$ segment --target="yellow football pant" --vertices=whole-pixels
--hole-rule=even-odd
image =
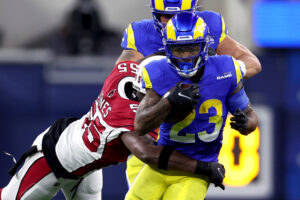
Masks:
[[[129,185],[129,187],[131,186],[134,180],[137,176],[145,164],[145,163],[138,159],[137,157],[133,156],[132,157],[128,159],[126,165],[127,165],[126,170],[127,181]]]
[[[125,198],[125,200],[202,200],[205,198],[207,190],[209,186],[209,181],[208,177],[194,174],[171,170],[169,171],[161,170],[145,165],[139,174],[134,181],[132,185]]]

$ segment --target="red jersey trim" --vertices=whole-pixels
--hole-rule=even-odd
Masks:
[[[51,173],[52,171],[48,165],[45,159],[45,157],[41,157],[32,164],[29,168],[22,180],[17,194],[17,200],[21,199],[21,198],[25,193],[27,191],[42,179],[47,175]]]

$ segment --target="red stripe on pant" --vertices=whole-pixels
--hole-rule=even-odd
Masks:
[[[48,165],[44,157],[41,157],[32,164],[29,168],[22,180],[18,191],[17,198],[15,199],[19,200],[24,194],[27,191],[42,179],[47,175],[52,172],[52,171]]]
[[[1,188],[0,191],[0,200],[2,199],[1,196],[1,195],[3,188]]]

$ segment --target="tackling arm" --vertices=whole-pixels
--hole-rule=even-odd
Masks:
[[[147,138],[146,139],[147,135],[141,136],[135,132],[125,132],[121,135],[121,139],[127,148],[138,158],[142,161],[148,164],[156,166],[161,169],[169,170],[178,170],[187,172],[192,173],[206,175],[210,178],[211,182],[215,184],[215,186],[221,187],[224,191],[225,187],[222,183],[225,176],[225,169],[223,165],[219,163],[215,162],[206,162],[198,161],[182,154],[175,150],[167,150],[171,154],[168,156],[166,156],[166,150],[165,146],[157,146]],[[164,166],[162,169],[160,166]]]
[[[138,136],[140,135],[136,132],[126,132],[121,135],[121,138],[126,147],[138,158],[145,163],[157,166],[159,158],[159,156],[163,148],[163,146],[157,146],[149,139],[147,134],[143,136]],[[197,161],[180,153],[179,152],[174,150],[171,155],[169,159],[168,165],[168,169],[176,170],[180,170],[192,173],[194,173],[196,169]]]
[[[262,69],[261,65],[258,59],[248,48],[241,44],[236,41],[229,36],[225,36],[227,37],[218,45],[217,50],[217,54],[222,55],[224,54],[232,56],[236,59],[239,60],[243,61],[246,67],[246,74],[244,78],[250,78],[259,73]]]

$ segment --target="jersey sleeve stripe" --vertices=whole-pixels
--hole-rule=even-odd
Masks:
[[[237,85],[243,77],[243,76],[239,63],[233,58],[232,57],[235,68],[236,74]]]
[[[142,72],[143,79],[145,83],[145,88],[152,88],[152,84],[148,73],[146,69],[144,68],[143,67]]]
[[[220,37],[219,42],[220,43],[224,40],[227,35],[226,27],[225,22],[223,16],[222,17],[222,32]]]
[[[128,33],[127,44],[127,48],[137,50],[136,45],[135,47],[135,42],[134,33],[132,27],[131,23],[130,25],[129,23],[128,29]]]

